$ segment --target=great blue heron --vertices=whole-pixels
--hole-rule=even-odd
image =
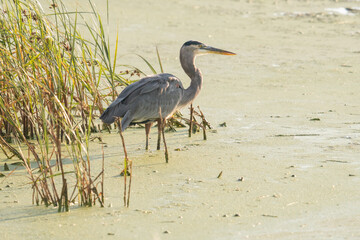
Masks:
[[[195,59],[197,55],[210,54],[235,55],[235,53],[211,47],[197,41],[186,41],[180,49],[180,59],[181,65],[186,74],[190,77],[191,81],[190,86],[184,89],[180,80],[172,74],[164,73],[146,77],[136,82],[129,85],[122,91],[118,97],[103,113],[100,118],[105,123],[110,124],[114,122],[117,117],[121,118],[122,132],[130,125],[145,123],[146,139],[146,150],[148,147],[148,142],[150,129],[153,122],[158,120],[158,150],[160,142],[160,130],[162,133],[164,142],[166,162],[168,161],[168,156],[164,134],[164,124],[166,119],[172,116],[175,111],[191,103],[199,93],[202,87],[203,80],[201,71],[195,65]]]

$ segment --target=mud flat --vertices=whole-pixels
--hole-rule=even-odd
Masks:
[[[360,239],[360,161],[360,106],[359,102],[360,82],[360,27],[359,2],[353,1],[198,1],[127,1],[110,1],[112,33],[119,29],[121,51],[119,62],[141,66],[142,60],[128,53],[139,53],[156,63],[155,45],[158,45],[165,69],[182,79],[186,87],[190,82],[179,66],[178,52],[182,43],[191,39],[238,53],[236,57],[202,56],[196,60],[204,75],[204,87],[194,105],[199,105],[216,131],[208,132],[208,141],[203,141],[200,133],[188,139],[186,128],[167,134],[167,143],[170,150],[170,162],[166,165],[162,151],[156,151],[156,130],[152,131],[150,152],[144,150],[145,137],[143,129],[130,129],[125,132],[129,154],[134,164],[134,173],[130,208],[124,208],[122,200],[122,178],[118,176],[121,169],[123,157],[119,135],[99,133],[105,143],[106,175],[106,207],[80,208],[73,207],[70,213],[57,213],[55,209],[31,206],[31,190],[24,171],[19,168],[11,177],[0,181],[0,228],[3,239],[118,239],[122,238],[135,239]],[[101,165],[101,144],[93,143],[92,166],[95,172]],[[78,2],[69,2],[69,7],[86,8]],[[98,0],[97,7],[106,9]],[[1,155],[1,162],[8,161]],[[225,121],[227,127],[219,127]]]

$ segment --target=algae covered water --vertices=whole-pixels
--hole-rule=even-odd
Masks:
[[[147,65],[133,53],[141,54],[153,63],[157,62],[155,46],[159,49],[165,70],[179,77],[186,88],[190,81],[181,68],[178,57],[180,47],[186,40],[196,40],[237,53],[236,57],[202,56],[195,59],[204,76],[203,90],[193,104],[199,105],[214,129],[208,132],[208,140],[204,141],[200,133],[188,138],[186,128],[166,134],[171,159],[166,165],[162,151],[156,151],[157,130],[152,129],[149,152],[144,150],[145,138],[144,129],[132,128],[124,132],[130,158],[133,162],[133,178],[130,208],[123,208],[123,180],[119,175],[124,160],[119,134],[98,133],[104,143],[105,165],[105,207],[80,208],[72,207],[70,212],[58,214],[56,209],[32,206],[31,201],[31,187],[24,170],[19,167],[12,176],[0,181],[0,229],[5,239],[76,239],[80,238],[99,239],[119,238],[144,239],[300,239],[308,238],[325,239],[360,239],[359,223],[359,200],[360,166],[358,157],[360,152],[359,96],[359,31],[360,15],[356,10],[359,4],[352,1],[318,1],[314,2],[294,1],[210,1],[152,1],[110,1],[110,32],[114,40],[119,30],[119,64],[132,64],[146,71]],[[102,151],[99,142],[93,141],[91,147],[91,165],[95,172],[101,168]],[[86,5],[79,1],[68,1],[68,9],[86,10]],[[99,1],[94,1],[100,11],[106,11],[106,5]],[[188,114],[188,109],[182,109],[183,114]],[[1,161],[7,161],[2,154]]]

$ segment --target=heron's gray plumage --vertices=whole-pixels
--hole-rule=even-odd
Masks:
[[[143,123],[147,123],[146,129],[147,141],[151,123],[158,119],[162,120],[168,118],[177,110],[187,105],[193,101],[199,93],[202,87],[203,80],[201,71],[195,65],[195,59],[197,55],[211,53],[229,55],[236,55],[227,51],[210,47],[196,41],[189,41],[184,43],[180,50],[180,60],[182,68],[191,79],[190,86],[185,90],[180,80],[173,75],[165,73],[146,77],[128,86],[122,91],[118,97],[103,113],[100,118],[104,122],[109,124],[114,122],[117,117],[122,118],[122,131],[126,129],[130,124]]]
[[[128,86],[122,91],[118,97],[104,112],[101,117],[102,121],[109,124],[114,122],[117,116],[122,118],[122,130],[125,130],[130,124],[143,123],[154,121],[160,117],[160,109],[161,111],[161,116],[165,118],[171,115],[175,110],[183,95],[184,90],[181,81],[173,75],[165,73],[146,77]]]

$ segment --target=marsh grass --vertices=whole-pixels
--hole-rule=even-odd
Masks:
[[[32,184],[34,204],[58,207],[58,211],[69,211],[70,205],[76,202],[82,206],[92,206],[97,202],[104,207],[104,151],[100,172],[94,175],[91,170],[89,144],[94,138],[90,137],[91,133],[101,131],[100,127],[95,125],[95,115],[104,111],[104,105],[107,105],[117,97],[119,88],[137,80],[128,80],[134,76],[139,78],[143,72],[134,67],[123,65],[128,70],[118,71],[120,66],[116,64],[119,36],[117,35],[114,49],[110,49],[110,39],[104,29],[104,24],[93,3],[89,0],[90,12],[69,12],[60,0],[50,0],[50,14],[46,14],[38,1],[26,0],[0,0],[0,147],[6,156],[20,159],[27,172]],[[182,115],[178,112],[168,126],[184,126]],[[124,198],[125,206],[129,205],[131,181],[130,176],[127,196],[125,187]],[[142,56],[138,55],[148,66],[153,74],[157,73],[154,67]],[[125,154],[124,167],[130,166],[130,175],[132,171],[132,163]],[[164,72],[158,48],[156,50],[160,71]],[[82,30],[90,38],[83,38]],[[107,11],[107,23],[109,25],[109,16]],[[197,115],[204,119],[203,113]],[[195,122],[196,127],[202,125]],[[106,127],[110,132],[111,126]]]
[[[122,143],[124,155],[124,167],[123,171],[124,181],[124,190],[123,197],[124,205],[125,207],[129,207],[130,201],[131,186],[132,178],[132,162],[128,157],[125,142],[121,129],[122,129],[121,122],[120,118],[117,118],[115,122],[118,125],[119,133]],[[129,182],[127,185],[127,177],[129,174]],[[128,188],[128,193],[127,190],[127,186]]]
[[[103,183],[104,177],[104,169],[94,177],[91,172],[89,146],[90,134],[97,130],[93,120],[95,110],[103,111],[103,105],[109,95],[113,100],[118,94],[116,87],[130,83],[122,75],[115,73],[118,46],[116,38],[115,50],[111,53],[109,40],[106,36],[101,17],[96,11],[95,6],[89,1],[92,11],[87,13],[67,11],[65,5],[60,1],[52,1],[50,6],[52,13],[46,15],[38,1],[22,0],[7,1],[3,0],[0,4],[0,140],[1,149],[8,155],[15,156],[21,160],[28,173],[32,183],[34,204],[54,205],[60,211],[69,211],[69,203],[76,202],[83,206],[92,206],[97,200],[102,207],[104,203]],[[78,29],[81,23],[88,32],[91,40],[83,38]],[[73,167],[65,166],[64,159],[71,160]],[[85,14],[91,18],[92,24],[85,20]],[[105,88],[99,83],[105,82]]]

